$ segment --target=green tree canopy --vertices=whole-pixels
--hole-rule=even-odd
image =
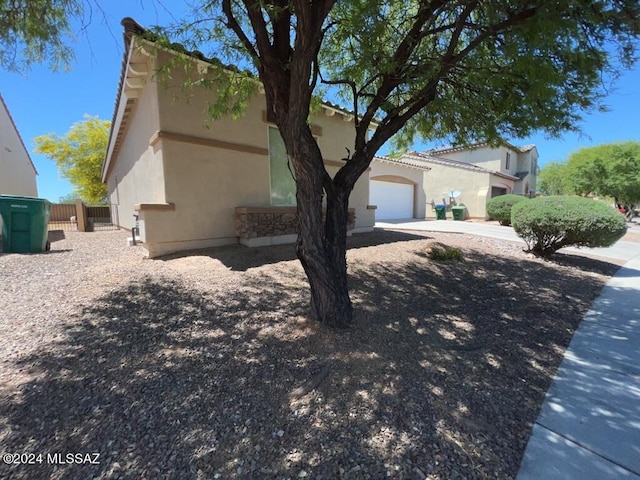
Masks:
[[[538,176],[538,188],[540,192],[546,195],[564,195],[574,193],[570,181],[567,167],[565,163],[557,162],[551,162],[542,168]]]
[[[601,145],[582,149],[571,154],[566,164],[567,177],[574,191],[581,195],[592,194],[614,198],[618,202],[624,204],[634,204],[640,201],[640,142],[631,141]]]
[[[54,70],[68,67],[69,63],[74,57],[72,49],[67,45],[72,37],[72,32],[70,26],[70,19],[82,17],[83,2],[76,0],[0,0],[0,68],[11,71],[23,71],[33,63],[49,62],[49,66]]]
[[[295,172],[299,226],[297,253],[310,281],[312,314],[317,319],[333,325],[348,326],[353,314],[347,288],[346,237],[349,195],[359,177],[366,171],[376,152],[393,136],[401,146],[418,137],[463,143],[477,140],[497,142],[500,137],[525,137],[539,128],[555,136],[578,128],[582,112],[597,109],[604,94],[603,79],[615,76],[619,68],[633,64],[640,32],[640,6],[636,0],[533,0],[529,1],[355,0],[215,0],[198,2],[196,18],[181,24],[176,32],[187,48],[202,51],[210,40],[216,43],[209,56],[224,56],[223,61],[251,67],[262,84],[266,100],[267,116],[278,126]],[[326,171],[321,152],[308,124],[314,97],[324,94],[338,97],[354,111],[354,139],[346,162],[333,177]],[[223,94],[212,95],[213,114],[224,115],[246,99],[247,89],[236,88],[241,83],[227,82]],[[242,72],[230,72],[229,76],[242,77]]]
[[[55,161],[61,174],[71,182],[75,189],[73,194],[90,204],[102,204],[107,202],[107,187],[101,180],[101,170],[106,151],[110,128],[110,121],[101,120],[97,117],[85,115],[84,120],[73,125],[65,136],[59,137],[54,133],[37,137],[34,141],[36,145],[35,152],[40,153]]]

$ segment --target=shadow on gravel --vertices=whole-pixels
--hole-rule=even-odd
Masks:
[[[416,252],[415,259],[399,268],[383,262],[364,268],[352,267],[351,282],[357,322],[351,330],[336,333],[306,320],[308,296],[305,286],[294,287],[262,272],[246,273],[239,287],[215,294],[186,288],[177,279],[143,278],[110,293],[86,308],[61,343],[24,360],[20,367],[35,376],[0,404],[0,446],[4,452],[100,453],[100,465],[58,465],[0,466],[1,478],[218,478],[320,478],[514,478],[532,424],[574,329],[592,300],[588,293],[602,281],[577,269],[530,261],[496,258],[471,253],[464,262],[433,263]],[[592,263],[592,267],[612,274],[616,266]]]
[[[156,261],[167,261],[196,256],[205,256],[219,261],[234,271],[243,271],[269,264],[297,259],[294,243],[260,248],[250,248],[243,245],[235,245],[175,253],[157,258]],[[353,249],[412,240],[423,240],[429,238],[427,234],[421,235],[399,232],[377,230],[369,233],[355,234],[347,238],[347,249]]]
[[[63,230],[49,230],[48,233],[48,240],[52,243],[63,240],[66,238],[65,234]]]

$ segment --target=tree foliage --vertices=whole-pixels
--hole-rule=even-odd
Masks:
[[[70,193],[65,195],[58,198],[58,204],[75,204],[76,200],[79,197],[73,192]]]
[[[72,49],[67,45],[72,37],[72,32],[70,26],[70,19],[81,17],[83,10],[83,2],[76,0],[0,0],[0,68],[11,71],[23,71],[33,63],[41,63],[46,61],[53,70],[68,67],[69,63],[74,57]]]
[[[573,193],[575,193],[572,188],[567,168],[566,163],[552,162],[542,168],[538,176],[538,190],[545,195],[563,195]]]
[[[620,142],[581,149],[570,155],[566,167],[567,182],[569,182],[576,193],[583,195],[592,193],[599,196],[612,197],[619,203],[632,205],[640,201],[640,142]]]
[[[97,117],[85,115],[84,120],[73,125],[65,136],[59,137],[54,133],[37,137],[33,140],[36,145],[35,152],[40,153],[55,161],[61,174],[71,182],[75,189],[73,194],[89,204],[102,204],[107,202],[107,186],[101,182],[101,170],[108,142],[111,121],[101,120]]]
[[[366,171],[377,150],[393,137],[398,145],[408,145],[415,136],[462,143],[478,140],[496,142],[501,137],[523,137],[540,128],[555,136],[578,127],[582,112],[598,108],[604,92],[602,79],[615,76],[618,68],[630,66],[634,61],[640,29],[640,6],[636,0],[601,0],[589,1],[557,0],[507,1],[377,0],[215,0],[199,2],[195,17],[183,23],[174,31],[188,48],[201,51],[210,40],[216,44],[211,56],[223,55],[225,61],[248,67],[256,74],[264,89],[268,117],[278,126],[295,171],[299,225],[297,252],[310,282],[312,314],[317,319],[339,327],[351,324],[352,309],[347,290],[346,237],[348,198],[358,178]],[[325,169],[322,154],[308,124],[314,98],[322,94],[345,102],[354,112],[354,134],[347,161],[332,178]],[[213,115],[225,115],[246,98],[241,88],[228,95],[212,95]],[[231,74],[242,77],[242,70]],[[326,203],[326,217],[321,211]]]
[[[511,215],[512,207],[520,202],[527,201],[529,198],[519,195],[509,194],[494,197],[487,201],[487,214],[493,219],[499,221],[501,225],[507,226],[511,225]]]
[[[537,256],[550,256],[560,249],[567,246],[598,247],[606,247],[612,245],[626,233],[627,228],[624,216],[601,201],[574,196],[551,196],[535,198],[526,203],[515,205],[512,210],[512,222],[515,232],[527,243],[528,251]]]

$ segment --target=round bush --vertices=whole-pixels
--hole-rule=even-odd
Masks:
[[[492,218],[500,222],[501,225],[507,226],[511,224],[511,214],[513,206],[523,201],[527,201],[529,199],[523,196],[512,194],[507,194],[491,198],[487,203],[487,214]]]
[[[624,216],[611,207],[599,201],[577,196],[550,196],[532,199],[525,204],[518,204],[513,207],[511,220],[514,230],[527,243],[528,251],[538,256],[549,256],[565,246],[606,247],[612,245],[625,234],[627,228]]]

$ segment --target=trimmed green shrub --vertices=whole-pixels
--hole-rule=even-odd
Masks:
[[[537,256],[549,256],[565,246],[592,247],[606,247],[612,245],[625,234],[627,228],[624,216],[611,207],[599,201],[577,196],[550,196],[536,198],[524,203],[515,205],[512,210],[511,222],[515,231],[526,243],[530,252]]]
[[[512,194],[507,194],[491,198],[487,203],[487,214],[493,219],[499,221],[501,225],[508,226],[511,224],[511,214],[513,206],[523,201],[527,201],[529,199],[523,196]]]

